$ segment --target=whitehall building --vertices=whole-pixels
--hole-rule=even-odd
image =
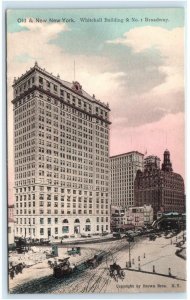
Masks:
[[[14,92],[13,106],[14,112],[14,142],[15,184],[14,188],[16,228],[15,235],[36,238],[61,237],[65,235],[84,233],[100,233],[104,231],[110,232],[110,206],[109,183],[109,105],[97,100],[94,95],[92,97],[83,90],[81,85],[76,81],[71,83],[61,80],[59,76],[54,76],[36,64],[19,78],[15,78],[13,86]]]
[[[121,206],[124,208],[128,208],[134,205],[134,181],[138,170],[143,170],[143,161],[144,155],[136,151],[126,153],[117,155],[110,157],[111,171],[111,204],[115,206]]]

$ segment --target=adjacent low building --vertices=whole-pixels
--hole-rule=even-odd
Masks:
[[[152,209],[151,205],[143,205],[145,206],[137,207],[133,207],[129,208],[126,212],[126,224],[128,225],[132,225],[136,228],[141,227],[152,224],[153,220],[153,207]]]
[[[111,209],[111,228],[113,232],[114,230],[115,229],[122,229],[120,230],[132,229],[146,226],[152,224],[153,220],[153,209],[151,205],[143,205],[145,206],[137,207],[131,207],[127,209],[120,207],[113,206]]]
[[[114,231],[115,229],[123,227],[124,223],[125,225],[126,218],[125,214],[125,210],[124,208],[120,206],[121,207],[117,206],[111,206],[111,223],[110,225],[111,231]]]

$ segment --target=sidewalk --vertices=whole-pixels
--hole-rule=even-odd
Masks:
[[[61,243],[61,240],[54,240],[50,243],[57,244],[67,245],[82,244],[86,244],[94,242],[96,243],[97,242],[109,241],[115,240],[112,234],[109,234],[105,236],[83,237],[81,237],[69,238],[63,239]]]
[[[129,252],[124,252],[119,254],[117,258],[117,263],[125,270],[126,276],[124,280],[117,283],[116,284],[113,280],[108,288],[109,289],[113,290],[118,287],[119,292],[185,292],[186,284],[186,261],[175,254],[177,249],[176,245],[171,244],[171,239],[165,239],[164,237],[160,237],[153,241],[146,240],[135,245],[131,247],[131,260],[132,264],[130,269],[126,269],[126,266],[124,262],[129,262]],[[112,283],[113,287],[110,287]]]

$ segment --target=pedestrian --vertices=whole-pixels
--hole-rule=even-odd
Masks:
[[[10,278],[13,279],[14,277],[14,269],[12,268],[10,272]]]
[[[19,273],[18,268],[18,266],[15,266],[15,274],[17,275]]]

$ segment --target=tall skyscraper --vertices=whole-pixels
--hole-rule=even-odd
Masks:
[[[59,76],[54,76],[40,67],[35,63],[34,67],[15,80],[13,85],[14,93],[13,105],[14,109],[14,136],[15,198],[16,236],[26,236],[39,238],[58,237],[75,233],[99,233],[110,230],[109,162],[109,105],[96,100],[95,96],[91,96],[83,90],[81,85],[76,81],[71,83],[61,80]]]
[[[144,155],[136,151],[130,152],[110,157],[111,171],[111,204],[115,206],[121,206],[125,209],[134,205],[134,181],[138,170],[143,170],[143,161]]]

